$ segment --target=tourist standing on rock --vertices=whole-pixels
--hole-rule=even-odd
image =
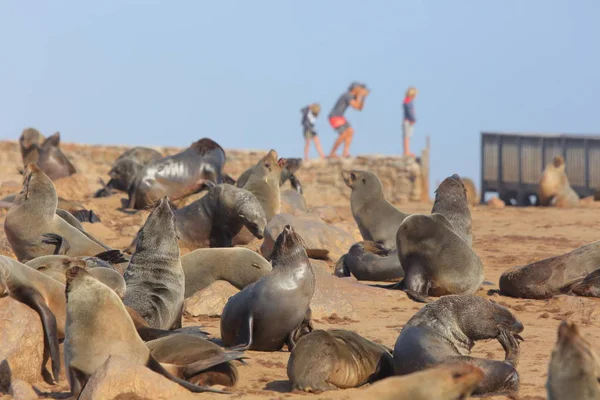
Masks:
[[[329,122],[333,129],[337,131],[339,135],[328,157],[333,158],[337,157],[336,153],[339,146],[344,142],[343,157],[350,157],[349,150],[354,131],[344,116],[346,109],[350,106],[359,111],[363,109],[364,101],[369,92],[365,84],[355,82],[351,84],[347,92],[341,95],[337,101],[329,115]]]
[[[403,125],[404,151],[404,155],[414,157],[414,154],[410,152],[410,139],[412,135],[414,125],[416,121],[413,102],[415,97],[416,97],[417,91],[415,87],[409,87],[406,92],[406,94],[403,105],[404,116]]]
[[[313,140],[317,151],[323,160],[325,156],[315,129],[314,124],[318,115],[320,112],[320,105],[317,103],[313,103],[308,106],[304,107],[301,111],[302,115],[302,119],[303,133],[305,141],[304,154],[304,160],[308,162],[309,156],[309,152],[311,139]]]

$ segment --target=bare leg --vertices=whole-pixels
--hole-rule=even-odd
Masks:
[[[352,127],[351,127],[344,133],[346,136],[344,140],[344,144],[343,157],[350,157],[349,151],[350,145],[352,141],[354,133],[354,131]]]
[[[305,139],[304,154],[304,160],[307,161],[309,160],[309,156],[310,140],[307,136]]]
[[[329,156],[329,157],[334,158],[338,157],[337,156],[336,152],[340,145],[346,140],[346,136],[348,132],[351,128],[348,128],[348,129],[340,134],[339,135],[333,147]]]
[[[325,155],[322,149],[319,138],[316,136],[313,138],[315,146],[319,155],[321,159],[325,159]]]

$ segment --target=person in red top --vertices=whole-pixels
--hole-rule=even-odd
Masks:
[[[415,87],[409,87],[407,90],[403,105],[404,116],[403,127],[404,151],[404,155],[414,157],[414,154],[410,152],[409,146],[411,137],[413,132],[413,127],[416,121],[413,101],[417,94],[417,91]]]
[[[329,115],[329,122],[333,129],[337,131],[339,135],[328,157],[333,158],[337,157],[336,153],[339,146],[344,142],[343,157],[350,157],[349,150],[354,131],[344,116],[345,112],[349,106],[361,112],[364,105],[364,101],[369,92],[364,84],[355,82],[351,84],[347,92],[341,95],[337,101]]]

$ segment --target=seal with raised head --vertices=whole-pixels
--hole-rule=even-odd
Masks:
[[[285,343],[291,351],[300,335],[304,331],[310,315],[310,304],[315,288],[315,275],[300,236],[287,224],[276,241],[271,258],[273,270],[270,274],[249,285],[229,299],[222,312],[220,324],[221,337],[225,346],[237,346],[241,348],[262,351],[279,351]]]
[[[364,240],[373,241],[381,244],[387,249],[392,250],[396,249],[396,233],[401,223],[409,215],[403,213],[387,201],[384,196],[382,183],[376,174],[367,171],[355,170],[343,170],[342,177],[345,183],[351,190],[350,200],[352,213],[361,234]]]
[[[145,366],[193,392],[218,391],[195,385],[173,375],[151,355],[150,351],[137,332],[134,324],[123,303],[115,293],[80,267],[73,267],[66,271],[66,312],[67,316],[66,333],[64,344],[65,361],[72,396],[77,396],[92,374],[112,355],[121,356],[136,364]]]
[[[561,294],[566,294],[595,297],[600,297],[600,240],[578,248],[565,254],[545,259],[523,266],[513,266],[500,276],[499,287],[502,293],[516,298],[546,299]]]
[[[287,366],[287,374],[292,384],[292,389],[314,392],[358,387],[393,375],[393,359],[388,349],[383,346],[370,341],[352,331],[336,329],[328,330],[315,330],[300,338],[291,353]]]
[[[538,191],[538,204],[544,206],[573,207],[578,205],[580,201],[579,197],[575,191],[571,188],[565,169],[565,159],[561,156],[555,156],[551,162],[547,164],[540,179]]]
[[[87,210],[83,204],[73,201],[68,200],[58,197],[57,210],[63,210],[69,213],[75,217],[79,222],[87,222],[91,223],[102,222],[96,213],[92,210]],[[0,201],[0,208],[10,208],[14,200],[19,194],[15,194],[4,197]],[[23,173],[25,171],[20,171]]]
[[[110,195],[113,189],[126,192],[135,179],[138,173],[149,163],[163,158],[162,154],[156,150],[145,147],[134,147],[125,151],[115,160],[109,172],[110,180],[105,185],[102,181],[103,188],[98,190],[93,197],[105,197]]]
[[[92,256],[111,249],[84,231],[79,221],[66,211],[57,209],[58,198],[54,185],[48,176],[34,163],[30,163],[26,168],[23,189],[15,198],[5,218],[4,227],[7,238],[13,250],[19,261],[24,262],[43,255],[57,254],[73,256]]]
[[[431,213],[436,213],[444,215],[452,225],[455,232],[471,246],[473,241],[472,230],[472,219],[468,203],[466,189],[459,175],[453,174],[452,176],[445,178],[435,191],[435,198]]]
[[[600,359],[590,344],[581,334],[575,322],[561,321],[558,330],[558,337],[549,363],[546,387],[549,400],[564,400],[568,399],[589,400],[595,400],[600,399]]]
[[[156,202],[165,195],[172,200],[180,199],[203,189],[208,181],[216,184],[223,183],[223,168],[226,160],[224,149],[214,141],[208,138],[203,138],[191,144],[189,148],[177,154],[156,160],[146,164],[138,174],[132,185],[128,189],[129,195],[128,208],[142,209]]]
[[[180,258],[180,254],[175,225],[175,217],[166,195],[152,211],[137,235],[136,249],[124,274],[127,288],[123,303],[137,312],[140,316],[146,320],[151,328],[164,329],[176,329],[181,327],[185,285],[185,278]]]
[[[60,133],[57,132],[45,139],[41,146],[39,148],[39,156],[37,162],[36,162],[40,169],[52,180],[56,180],[76,173],[75,167],[73,165],[60,149]]]
[[[298,179],[294,174],[299,170],[303,162],[301,158],[286,158],[281,164],[282,167],[280,177],[279,185],[281,187],[289,180],[292,188],[298,193],[301,194],[303,193],[300,181]],[[237,187],[243,188],[247,182],[251,174],[254,166],[249,168],[243,172],[235,183]]]
[[[190,297],[196,292],[209,286],[217,280],[224,280],[241,290],[271,272],[272,266],[266,259],[259,254],[249,249],[241,247],[198,249],[180,257],[185,276],[185,298]]]
[[[480,202],[480,198],[477,191],[474,181],[471,179],[463,176],[461,179],[465,187],[467,196],[467,201],[469,205],[474,206],[478,205]]]
[[[19,143],[23,162],[23,168],[27,165],[32,162],[37,162],[39,157],[39,146],[44,142],[45,138],[37,129],[29,127],[23,130],[21,135],[19,139]]]
[[[448,295],[423,307],[405,324],[395,344],[393,354],[395,375],[404,375],[423,370],[442,363],[463,362],[475,365],[483,370],[485,376],[473,393],[480,395],[487,394],[516,393],[519,389],[519,376],[516,369],[519,358],[519,333],[523,331],[523,326],[509,310],[489,300],[473,295]],[[504,361],[475,358],[469,356],[476,340],[497,339],[504,349],[506,355]]]
[[[384,281],[397,280],[404,277],[404,271],[398,257],[397,250],[391,251],[385,248],[381,244],[371,241],[363,241],[355,244],[349,249],[348,253],[342,256],[336,264],[335,271],[335,275],[339,277],[349,276],[353,275],[357,280],[376,281]]]
[[[285,164],[285,159],[278,159],[276,150],[270,150],[256,165],[251,168],[248,178],[243,188],[253,193],[264,209],[268,222],[272,217],[280,212],[281,205],[280,190],[280,178],[282,169]]]
[[[421,214],[414,214],[407,217],[400,226],[397,232],[397,249],[400,262],[405,273],[405,278],[394,287],[405,291],[414,301],[427,302],[427,296],[442,296],[452,294],[474,294],[480,287],[483,282],[483,266],[479,258],[468,243],[456,233],[454,228],[447,218],[440,214],[425,215]]]

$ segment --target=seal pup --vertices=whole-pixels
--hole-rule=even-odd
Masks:
[[[282,160],[281,166],[282,166],[280,177],[279,186],[281,187],[289,180],[292,188],[298,193],[302,194],[303,192],[300,181],[298,179],[294,174],[301,167],[303,162],[301,158],[287,158]],[[235,184],[238,187],[243,188],[247,182],[251,174],[254,167],[251,167],[244,171],[239,177]]]
[[[276,240],[271,259],[272,259],[273,270],[270,274],[247,286],[240,292],[229,298],[222,312],[220,323],[221,336],[225,346],[237,346],[241,349],[248,349],[262,351],[279,351],[287,342],[288,350],[292,350],[299,335],[299,331],[304,329],[310,316],[310,304],[315,288],[315,275],[300,236],[287,224]]]
[[[407,215],[398,210],[384,198],[383,187],[381,182],[375,174],[367,171],[355,170],[343,170],[342,175],[344,182],[351,190],[350,200],[352,213],[361,234],[364,240],[373,241],[380,243],[387,249],[392,250],[396,250],[396,245],[395,236],[398,228]]]
[[[596,241],[559,256],[552,257],[523,266],[515,266],[510,268],[501,275],[499,281],[499,286],[501,293],[517,298],[546,299],[561,294],[567,294],[598,297],[600,286],[598,279],[600,260],[600,241]]]
[[[34,128],[29,127],[23,130],[19,139],[19,143],[23,162],[23,166],[25,166],[31,162],[37,162],[39,157],[39,146],[44,142],[45,138],[39,131]],[[21,169],[21,174],[23,171]]]
[[[383,346],[370,341],[351,331],[336,329],[328,330],[315,330],[300,338],[290,354],[287,366],[287,374],[292,384],[292,390],[296,389],[311,392],[359,387],[369,382],[373,382],[393,375],[393,359],[388,349]]]
[[[435,198],[431,213],[436,213],[444,215],[452,225],[455,232],[471,246],[473,241],[472,230],[472,219],[467,199],[467,191],[461,179],[456,173],[445,179],[438,187],[435,192]]]
[[[519,358],[519,333],[523,331],[523,326],[509,310],[489,300],[473,295],[448,295],[426,305],[405,324],[395,344],[393,354],[395,375],[410,374],[443,363],[464,362],[476,365],[484,371],[485,377],[475,390],[474,394],[510,393],[519,391],[519,376],[516,369]],[[470,352],[476,340],[497,339],[506,352],[505,362],[469,357]]]
[[[407,375],[391,377],[381,380],[366,388],[350,394],[349,399],[405,400],[463,400],[469,398],[478,384],[483,380],[484,374],[481,369],[473,365],[462,363],[440,365]]]
[[[580,200],[576,192],[571,187],[565,169],[565,159],[561,156],[555,156],[552,161],[548,163],[542,174],[539,182],[538,195],[538,204],[544,206],[574,207],[578,205]]]
[[[83,231],[80,223],[70,214],[57,209],[58,200],[55,188],[49,177],[34,163],[30,163],[26,168],[23,189],[16,197],[5,218],[4,229],[8,240],[19,261],[26,262],[34,258],[44,255],[54,254],[57,249],[64,249],[63,255],[75,256],[94,255],[111,249]],[[68,242],[68,246],[63,246],[63,241]],[[48,240],[48,233],[54,239]]]
[[[138,173],[149,163],[163,158],[162,154],[156,150],[150,148],[137,146],[129,149],[122,153],[114,162],[109,172],[110,180],[105,184],[101,181],[104,187],[100,189],[94,194],[94,198],[111,196],[113,189],[120,191],[127,192],[130,186],[134,181]]]
[[[124,304],[132,308],[154,328],[170,330],[180,328],[184,301],[185,278],[180,259],[180,253],[175,226],[175,217],[166,195],[151,212],[137,235],[136,249],[124,274],[127,288],[124,299]]]
[[[381,244],[371,241],[363,241],[355,244],[349,249],[348,253],[342,256],[336,264],[335,271],[335,275],[339,277],[349,276],[353,275],[357,280],[376,281],[382,281],[397,280],[404,277],[404,271],[398,257],[397,250],[391,251],[384,248]]]
[[[216,280],[224,280],[241,290],[271,272],[272,266],[266,259],[259,254],[249,249],[241,247],[232,247],[230,248],[216,248],[198,249],[181,257],[181,262],[185,276],[185,299],[191,296],[196,292],[209,286]]]
[[[589,400],[595,400],[600,399],[600,359],[590,344],[580,333],[576,324],[561,320],[558,330],[558,338],[552,353],[549,365],[546,387],[549,400],[564,400],[568,399]]]
[[[223,168],[226,160],[224,151],[220,145],[208,138],[203,138],[191,144],[189,148],[177,154],[156,160],[146,164],[136,176],[135,182],[128,188],[129,199],[128,208],[143,209],[156,202],[164,196],[168,196],[171,200],[180,199],[204,188],[206,182],[212,182],[218,184],[223,182]]]
[[[36,162],[40,169],[53,181],[76,173],[75,167],[73,165],[60,149],[60,133],[57,132],[45,139],[41,146],[39,148],[39,156],[37,162]]]
[[[66,309],[67,319],[64,346],[65,363],[72,396],[78,396],[92,374],[112,355],[119,355],[134,363],[145,366],[193,392],[201,392],[208,391],[222,393],[223,392],[195,385],[174,376],[150,354],[150,351],[139,335],[123,303],[111,289],[94,278],[82,268],[75,266],[66,271]]]

